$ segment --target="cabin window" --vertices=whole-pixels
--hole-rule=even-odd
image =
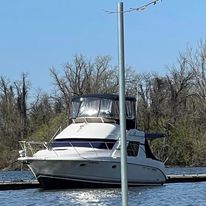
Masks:
[[[138,155],[139,147],[139,142],[131,141],[128,143],[127,150],[127,155],[130,156],[137,156]]]
[[[94,139],[90,140],[84,139],[57,139],[53,141],[51,145],[53,148],[56,147],[82,147],[102,149],[112,149],[116,142],[116,140],[104,140]]]

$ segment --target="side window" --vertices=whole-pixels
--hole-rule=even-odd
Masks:
[[[138,155],[139,147],[139,142],[131,141],[128,143],[127,150],[127,155],[130,156],[137,156]]]
[[[119,102],[117,101],[113,101],[112,106],[112,115],[115,119],[119,119]]]
[[[135,103],[131,101],[126,101],[126,115],[128,119],[134,119],[135,117]]]

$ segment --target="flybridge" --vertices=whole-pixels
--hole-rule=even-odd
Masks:
[[[106,118],[111,120],[115,120],[116,123],[119,124],[119,96],[117,95],[105,94],[94,94],[90,95],[85,95],[80,97],[78,96],[73,97],[72,102],[72,111],[70,115],[70,119],[75,119],[83,117],[87,118],[88,117],[99,117]],[[126,128],[129,129],[133,129],[135,128],[136,120],[136,114],[135,105],[136,99],[133,97],[126,97],[125,106],[126,110]]]

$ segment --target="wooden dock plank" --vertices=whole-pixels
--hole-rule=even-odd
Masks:
[[[25,180],[23,181],[1,181],[0,184],[0,190],[11,190],[22,189],[26,189],[39,188],[40,186],[39,182],[36,180],[31,180],[27,181]]]
[[[191,182],[195,182],[206,181],[206,174],[184,174],[182,175],[167,175],[167,178],[166,183],[176,183]]]

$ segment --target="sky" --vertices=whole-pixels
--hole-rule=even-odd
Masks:
[[[75,55],[81,54],[88,59],[93,59],[97,56],[111,55],[113,66],[118,64],[117,14],[108,14],[104,10],[116,11],[119,0],[29,0],[0,0],[0,76],[7,77],[10,81],[18,80],[23,72],[26,73],[33,89],[41,89],[47,91],[52,90],[52,81],[49,70],[52,66],[61,72],[65,63],[73,61]],[[155,72],[161,74],[167,73],[167,67],[175,65],[180,52],[184,52],[187,47],[197,48],[198,42],[206,37],[206,27],[205,23],[206,17],[206,0],[161,0],[156,5],[152,5],[142,12],[132,12],[124,14],[125,46],[125,62],[139,73],[150,72]],[[135,8],[144,5],[152,0],[124,0],[124,9]]]

